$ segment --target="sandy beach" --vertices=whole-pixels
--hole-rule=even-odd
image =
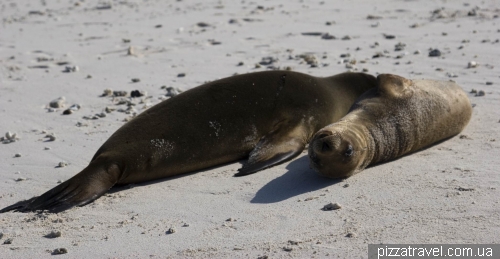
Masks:
[[[0,208],[43,193],[81,171],[106,139],[133,116],[166,99],[168,91],[184,91],[210,81],[234,75],[275,69],[292,70],[320,77],[351,71],[373,74],[390,73],[413,79],[453,80],[466,91],[474,107],[471,121],[461,134],[427,149],[391,162],[371,167],[344,181],[321,177],[310,168],[306,150],[293,161],[244,177],[232,177],[242,165],[238,162],[163,180],[115,188],[91,204],[55,214],[11,212],[0,214],[0,258],[44,258],[54,256],[61,247],[67,252],[58,257],[78,258],[367,258],[367,244],[500,244],[500,70],[500,3],[495,0],[473,1],[369,0],[309,1],[146,1],[26,1],[0,0],[0,134],[5,139],[0,145]],[[100,96],[107,90],[145,93],[138,98]],[[338,203],[342,208],[332,211],[321,210],[328,203]],[[49,103],[63,96],[57,105]],[[62,115],[71,106],[71,115]]]

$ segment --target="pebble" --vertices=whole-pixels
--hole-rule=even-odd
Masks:
[[[337,203],[330,203],[326,205],[325,205],[322,210],[327,211],[333,210],[337,210],[341,208],[341,205]]]
[[[173,97],[181,93],[182,92],[179,88],[169,87],[161,87],[165,89],[166,89],[167,92],[165,96],[169,97]]]
[[[396,44],[395,47],[395,51],[400,51],[405,49],[406,45],[405,43],[400,42]]]
[[[441,56],[441,53],[439,49],[432,49],[429,53],[429,57],[437,57]]]
[[[68,253],[67,249],[65,248],[56,248],[58,249],[53,249],[55,250],[51,253],[54,255],[64,254]]]
[[[44,237],[51,238],[56,238],[61,237],[62,234],[61,231],[57,231],[53,230],[55,231],[50,231],[52,232],[48,234]]]
[[[176,76],[179,77],[184,77],[187,75],[184,73],[180,73]]]
[[[321,39],[328,40],[336,39],[336,38],[335,36],[328,33],[326,33],[322,35],[321,38]]]
[[[144,91],[134,90],[132,91],[131,92],[131,96],[132,98],[145,96],[148,93]]]
[[[61,108],[65,106],[65,102],[66,100],[64,96],[63,96],[61,97],[60,97],[51,101],[49,104],[49,107],[54,108]]]
[[[126,91],[113,91],[113,96],[118,97],[123,97],[127,96],[128,92]]]
[[[14,180],[17,182],[24,181],[28,179],[24,177],[19,177]]]
[[[61,162],[59,162],[57,167],[59,168],[64,167],[65,167],[69,164],[63,161]]]
[[[481,96],[485,96],[485,92],[482,90],[480,90],[480,92],[479,90],[475,96],[480,97]]]
[[[49,147],[44,147],[44,150],[51,150],[51,148]]]
[[[188,223],[184,223],[182,227],[189,227],[191,225]]]
[[[288,247],[283,247],[283,250],[287,252],[289,252],[293,251],[293,247],[290,247],[286,246]]]
[[[17,158],[23,156],[19,153],[17,153],[13,156]]]
[[[351,238],[357,237],[356,236],[356,234],[352,232],[350,232],[346,234],[346,237]]]
[[[1,232],[0,233],[0,239],[2,239],[4,234]]]
[[[49,133],[51,134],[48,134],[44,137],[49,139],[47,140],[49,141],[55,141],[56,139],[56,137],[54,133]]]
[[[129,46],[128,50],[127,48],[127,55],[136,55],[135,50],[132,46]]]
[[[348,35],[347,35],[343,37],[342,40],[351,40],[352,38]]]
[[[486,85],[493,85],[493,82],[489,81],[488,82],[487,80]]]
[[[385,39],[394,39],[397,37],[394,35],[384,34]]]
[[[475,61],[471,61],[469,62],[468,63],[467,68],[476,68],[478,65],[479,64]]]
[[[64,70],[62,71],[66,73],[75,72],[79,71],[79,67],[77,66],[66,66]]]
[[[419,50],[417,50],[413,53],[416,55],[422,54],[421,53],[421,51]]]
[[[176,232],[176,229],[172,227],[167,230],[167,234],[172,234]]]
[[[138,78],[133,78],[130,80],[134,83],[140,82],[140,79]]]
[[[9,131],[5,133],[5,137],[0,137],[0,141],[5,144],[11,143],[14,142],[15,142],[20,139],[19,138],[17,135],[17,133],[12,133]]]
[[[13,238],[9,238],[7,239],[2,243],[5,244],[12,244],[13,240]]]
[[[112,89],[108,88],[104,90],[102,95],[100,96],[102,97],[109,96],[113,95],[113,93]]]
[[[69,108],[64,111],[63,110],[63,115],[68,115],[74,113],[72,112],[77,111],[82,107],[78,104],[73,104],[73,105],[69,107]]]

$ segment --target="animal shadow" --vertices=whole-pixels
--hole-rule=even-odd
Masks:
[[[283,175],[271,181],[259,190],[251,201],[251,203],[274,203],[286,200],[295,196],[309,192],[318,190],[342,181],[339,179],[332,179],[321,176],[309,168],[309,161],[307,156],[303,156],[289,163],[286,168],[288,171]]]

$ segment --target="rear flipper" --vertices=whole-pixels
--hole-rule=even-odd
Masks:
[[[297,130],[292,133],[285,134],[279,131],[272,133],[260,140],[254,149],[250,153],[248,161],[234,176],[243,176],[255,173],[259,171],[282,163],[291,160],[300,154],[305,149],[305,141],[300,130]]]
[[[26,212],[44,210],[55,213],[66,210],[72,207],[85,205],[93,201],[104,194],[118,181],[120,173],[118,166],[114,164],[106,166],[99,162],[93,161],[90,165],[81,172],[73,177],[50,190],[38,197],[34,197],[28,200],[18,202],[1,210],[0,214],[12,210],[20,212]]]

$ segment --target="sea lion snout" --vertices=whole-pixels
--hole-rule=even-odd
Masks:
[[[355,151],[351,143],[347,141],[343,141],[339,133],[328,130],[320,130],[314,137],[309,146],[309,150],[310,166],[321,175],[331,178],[344,178],[352,175],[351,164],[351,159],[355,152]],[[336,160],[338,162],[331,163]]]

